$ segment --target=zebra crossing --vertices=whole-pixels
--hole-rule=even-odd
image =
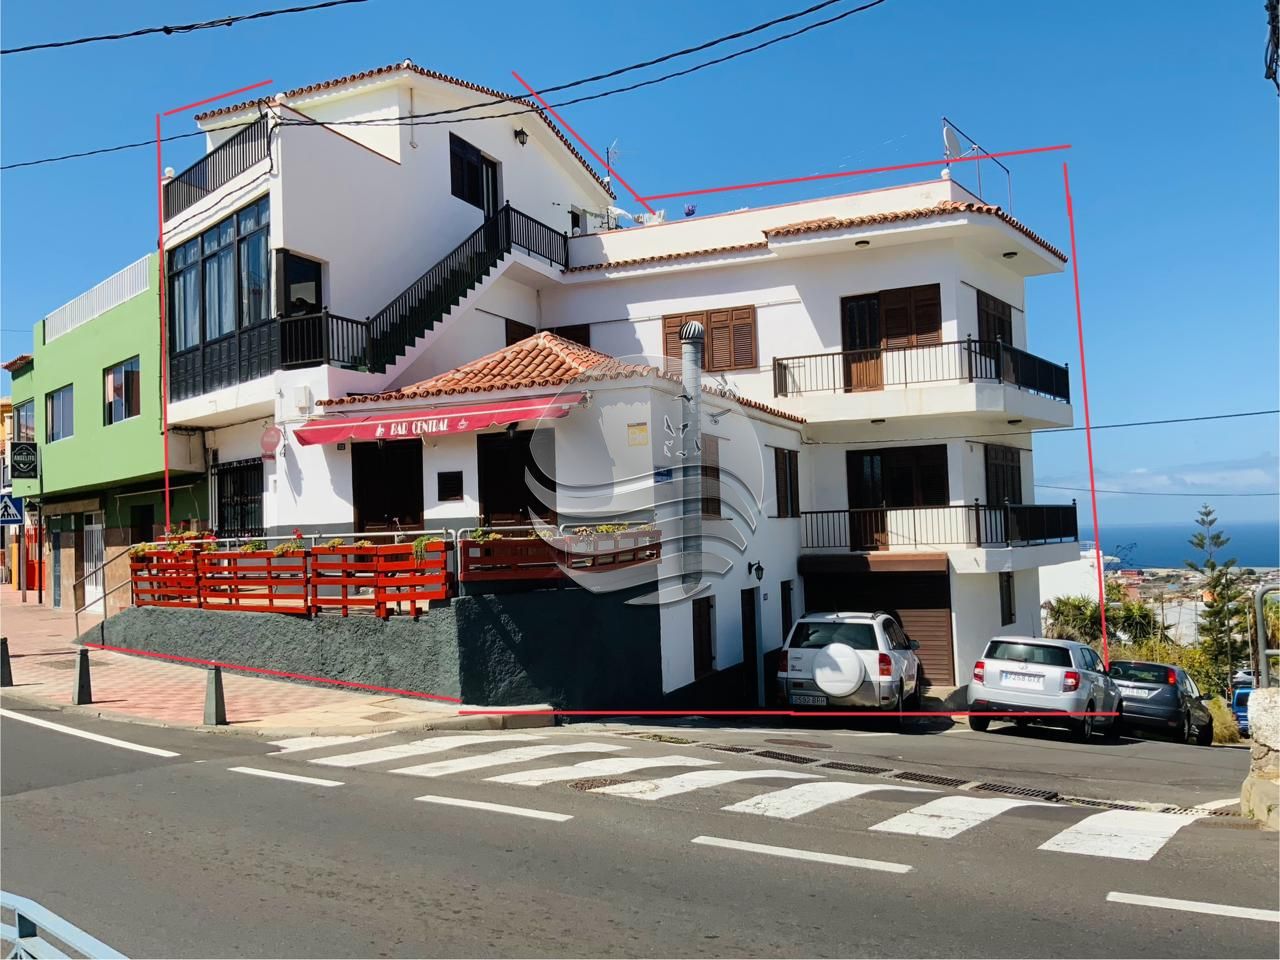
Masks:
[[[364,737],[314,737],[277,741],[274,756],[330,768],[369,768],[380,764],[379,772],[414,778],[437,779],[472,774],[497,787],[543,788],[572,783],[584,793],[650,803],[688,797],[712,796],[718,791],[756,787],[754,794],[715,808],[727,813],[791,821],[868,797],[875,801],[911,803],[910,808],[864,828],[872,833],[947,841],[984,827],[1010,811],[1040,808],[1084,813],[1083,818],[1049,837],[1036,849],[1047,852],[1140,861],[1154,858],[1180,830],[1209,814],[1207,810],[1164,812],[1113,809],[1090,813],[1058,803],[1010,797],[984,797],[913,784],[829,779],[825,772],[752,766],[749,758],[734,754],[722,759],[678,753],[645,756],[632,752],[633,743],[593,740],[567,742],[563,736],[537,733],[440,734],[411,741],[329,753],[333,748],[353,746]],[[573,817],[552,811],[430,794],[413,798],[421,802],[515,814],[561,823]],[[552,765],[528,767],[538,761],[561,761]],[[424,762],[394,766],[401,761],[424,758]],[[640,779],[617,779],[642,772]]]

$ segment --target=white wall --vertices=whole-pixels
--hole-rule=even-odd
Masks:
[[[1014,572],[1015,622],[1006,626],[1000,624],[999,578],[997,574],[959,574],[953,571],[950,576],[953,637],[957,685],[968,683],[974,662],[983,655],[987,641],[996,636],[1042,636],[1039,606],[1039,580],[1035,569]]]

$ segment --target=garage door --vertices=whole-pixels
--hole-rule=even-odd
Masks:
[[[811,612],[843,610],[866,611],[886,611],[898,619],[907,635],[920,645],[917,651],[928,684],[950,686],[955,684],[948,573],[805,573],[806,611]]]

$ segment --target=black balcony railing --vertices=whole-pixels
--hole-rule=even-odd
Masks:
[[[823,550],[875,551],[894,548],[1001,547],[1027,546],[1079,540],[1075,501],[1067,505],[1023,504],[985,505],[976,502],[972,504],[891,508],[883,507],[812,511],[802,511],[802,547]]]
[[[281,367],[290,368],[327,364],[356,369],[368,369],[369,336],[367,322],[340,316],[323,309],[318,313],[280,318],[279,325]]]
[[[857,392],[928,383],[992,381],[1008,383],[1034,393],[1065,402],[1070,402],[1069,369],[998,341],[968,340],[895,348],[882,348],[775,358],[773,366],[775,396],[781,397],[817,393]]]
[[[267,158],[270,150],[268,117],[264,115],[216,147],[201,159],[163,185],[164,216],[167,221],[222,187],[257,163]]]

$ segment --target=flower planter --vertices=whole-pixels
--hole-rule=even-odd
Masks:
[[[480,541],[464,539],[459,541],[460,558],[458,579],[462,581],[553,580],[562,578],[564,574],[559,564],[564,552],[557,545],[559,541],[550,541],[535,538],[503,538]]]

